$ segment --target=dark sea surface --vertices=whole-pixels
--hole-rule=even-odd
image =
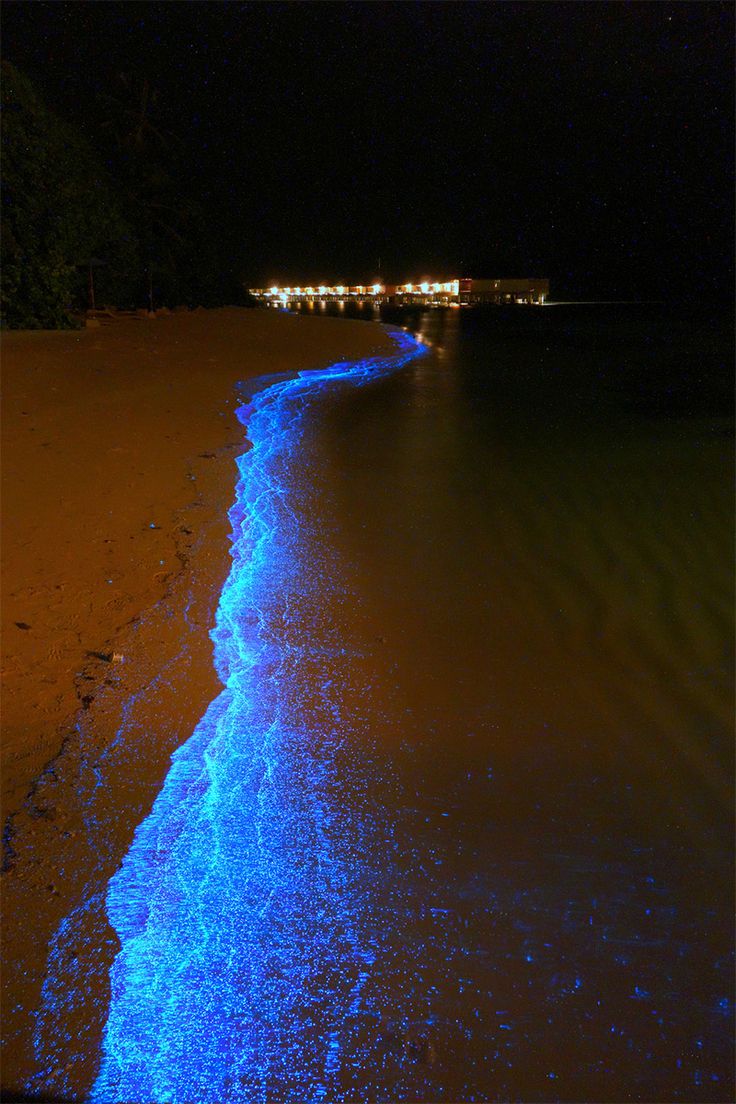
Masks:
[[[349,720],[350,736],[336,753],[336,799],[362,811],[355,865],[362,886],[361,925],[374,954],[350,1028],[343,1027],[336,1100],[724,1101],[733,1099],[733,467],[732,348],[728,320],[704,312],[649,305],[564,305],[539,308],[387,311],[382,318],[419,335],[429,351],[400,371],[357,389],[339,386],[312,408],[301,460],[310,476],[303,507],[320,520],[313,554],[331,577],[321,616],[347,657],[335,708]]]

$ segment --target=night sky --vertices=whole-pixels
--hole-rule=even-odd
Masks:
[[[244,275],[255,283],[353,282],[459,276],[550,276],[554,297],[729,297],[733,270],[733,5],[714,3],[124,3],[4,2],[3,55],[37,81],[53,109],[84,128],[93,141],[104,117],[101,98],[121,71],[149,80],[159,93],[161,121],[180,136],[188,183],[201,202],[218,211]]]

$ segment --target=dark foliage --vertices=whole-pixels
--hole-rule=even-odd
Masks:
[[[64,328],[73,325],[73,315],[91,304],[91,286],[96,307],[171,306],[182,304],[210,306],[242,301],[242,282],[225,265],[226,245],[214,222],[180,182],[186,174],[178,140],[159,122],[157,95],[148,83],[120,74],[113,94],[100,99],[101,122],[95,129],[94,147],[80,131],[48,109],[35,85],[13,65],[3,62],[2,103],[3,178],[2,231],[2,324],[10,328]]]
[[[71,311],[85,304],[90,262],[95,262],[96,281],[104,298],[123,303],[133,300],[133,275],[139,266],[137,238],[125,216],[123,198],[118,187],[81,133],[48,109],[29,79],[8,63],[2,63],[2,103],[3,184],[2,207],[2,324],[15,328],[63,328],[72,325]]]

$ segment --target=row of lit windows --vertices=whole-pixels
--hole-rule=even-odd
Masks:
[[[315,287],[310,286],[293,288],[289,287],[281,288],[274,286],[262,293],[256,292],[256,294],[263,294],[274,297],[293,296],[320,296],[333,295],[342,296],[348,294],[368,294],[379,295],[384,289],[381,285],[375,284],[370,286],[360,286],[348,287],[341,285],[333,287],[322,285]]]
[[[397,293],[419,293],[423,294],[436,293],[449,293],[455,295],[459,293],[459,280],[454,280],[443,283],[435,282],[422,282],[416,285],[410,283],[397,286]]]
[[[342,285],[330,286],[283,287],[273,286],[265,291],[253,289],[253,294],[284,300],[294,297],[314,297],[356,295],[379,295],[385,292],[385,286],[378,284],[369,285],[347,286]],[[396,294],[412,294],[448,293],[456,296],[459,292],[459,280],[443,282],[422,282],[416,285],[411,283],[397,286]]]

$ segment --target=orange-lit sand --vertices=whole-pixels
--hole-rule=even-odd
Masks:
[[[307,368],[390,348],[383,330],[366,323],[231,308],[142,318],[126,316],[81,332],[22,332],[3,335],[3,720],[2,775],[3,815],[10,828],[11,852],[4,893],[4,1090],[16,1093],[33,1070],[30,1034],[51,932],[80,892],[88,860],[84,830],[73,798],[75,773],[84,769],[74,724],[83,712],[99,749],[115,736],[125,702],[142,690],[143,709],[136,724],[151,727],[142,740],[146,754],[136,756],[136,778],[121,778],[117,792],[105,793],[115,839],[107,863],[111,875],[127,847],[139,817],[130,794],[148,793],[149,808],[174,748],[188,737],[218,688],[208,633],[229,563],[227,511],[232,501],[237,472],[233,459],[244,447],[244,429],[235,417],[237,381],[261,375]],[[44,796],[44,780],[63,778],[50,802]],[[88,1054],[78,1074],[82,1086],[94,1071]],[[104,1022],[105,994],[101,994],[92,1029]],[[95,704],[101,687],[108,687],[104,703]]]

